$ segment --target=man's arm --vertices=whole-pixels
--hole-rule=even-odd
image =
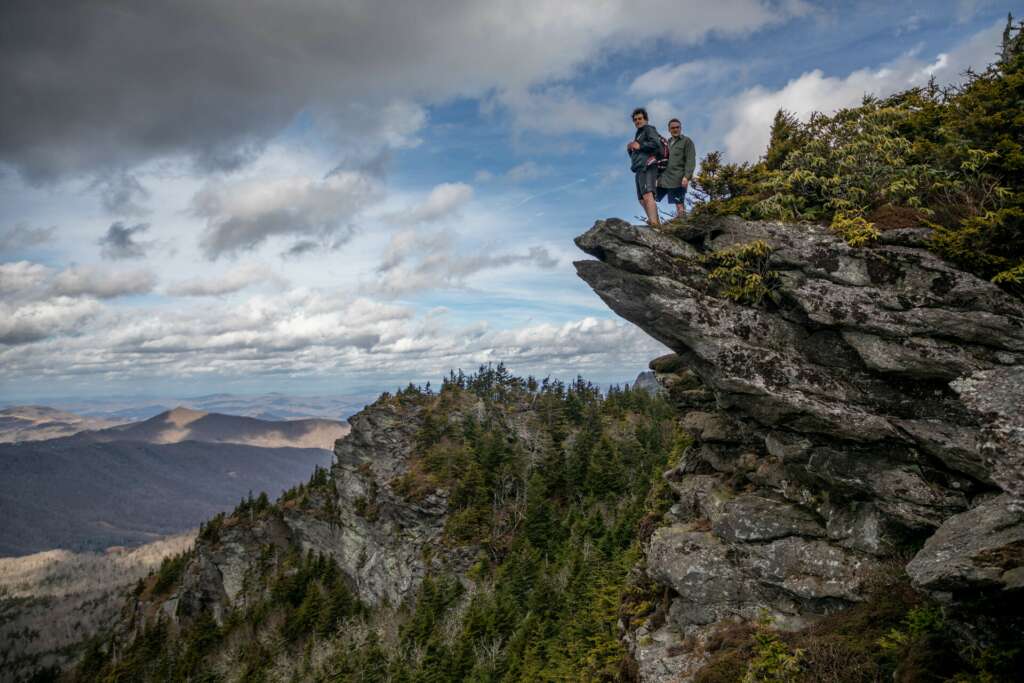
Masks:
[[[695,147],[693,141],[688,137],[686,137],[684,149],[685,164],[684,169],[683,178],[688,179],[692,178],[695,168]]]

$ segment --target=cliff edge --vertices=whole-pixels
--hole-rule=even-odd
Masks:
[[[577,272],[613,310],[677,352],[650,365],[686,416],[683,422],[696,439],[677,466],[665,474],[678,500],[647,546],[647,575],[672,593],[667,622],[643,627],[631,636],[644,680],[687,680],[707,662],[706,641],[721,623],[769,618],[777,629],[798,629],[864,600],[872,576],[889,562],[903,563],[914,586],[942,602],[954,620],[958,607],[984,599],[1019,606],[1024,573],[1024,303],[991,283],[952,267],[925,249],[926,229],[888,231],[874,248],[852,248],[823,226],[746,221],[731,216],[688,225],[670,235],[612,219],[598,222],[575,243],[596,259],[576,262]],[[985,640],[984,630],[975,623],[961,630],[967,639]]]

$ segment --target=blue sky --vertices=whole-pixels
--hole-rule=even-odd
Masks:
[[[67,12],[15,1],[0,9],[12,30],[0,57],[0,403],[58,396],[197,394],[215,391],[317,393],[385,390],[405,381],[435,381],[449,369],[505,360],[515,372],[620,382],[631,379],[664,348],[612,314],[573,273],[574,238],[600,217],[638,215],[624,147],[631,136],[630,109],[647,105],[658,128],[677,115],[701,154],[719,148],[729,160],[754,160],[763,151],[772,114],[781,106],[802,115],[856,104],[866,91],[885,95],[929,80],[955,84],[966,68],[991,62],[1011,2],[814,2],[810,0],[604,3],[343,2],[252,5],[238,1],[209,6],[197,1],[144,6],[84,2]]]

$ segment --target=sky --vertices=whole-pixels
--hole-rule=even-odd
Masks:
[[[576,275],[571,262],[585,257],[571,241],[600,218],[639,216],[625,146],[632,136],[631,110],[644,105],[661,132],[678,116],[701,156],[717,148],[728,161],[754,161],[765,151],[771,119],[780,107],[802,116],[858,104],[865,93],[886,95],[930,80],[952,85],[993,60],[1011,2],[958,0],[943,2],[772,0],[661,1],[293,0],[44,3],[7,0],[0,8],[0,404],[41,398],[283,392],[298,395],[388,390],[410,382],[437,381],[450,370],[503,361],[516,374],[623,383],[667,349],[612,313]]]

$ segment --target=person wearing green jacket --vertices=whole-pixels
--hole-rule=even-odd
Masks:
[[[669,156],[667,165],[658,178],[657,202],[667,196],[670,202],[675,203],[676,207],[676,216],[681,217],[685,215],[685,196],[695,168],[695,149],[693,141],[688,137],[682,134],[682,126],[680,120],[673,118],[668,123],[668,127],[671,137],[668,142]]]

